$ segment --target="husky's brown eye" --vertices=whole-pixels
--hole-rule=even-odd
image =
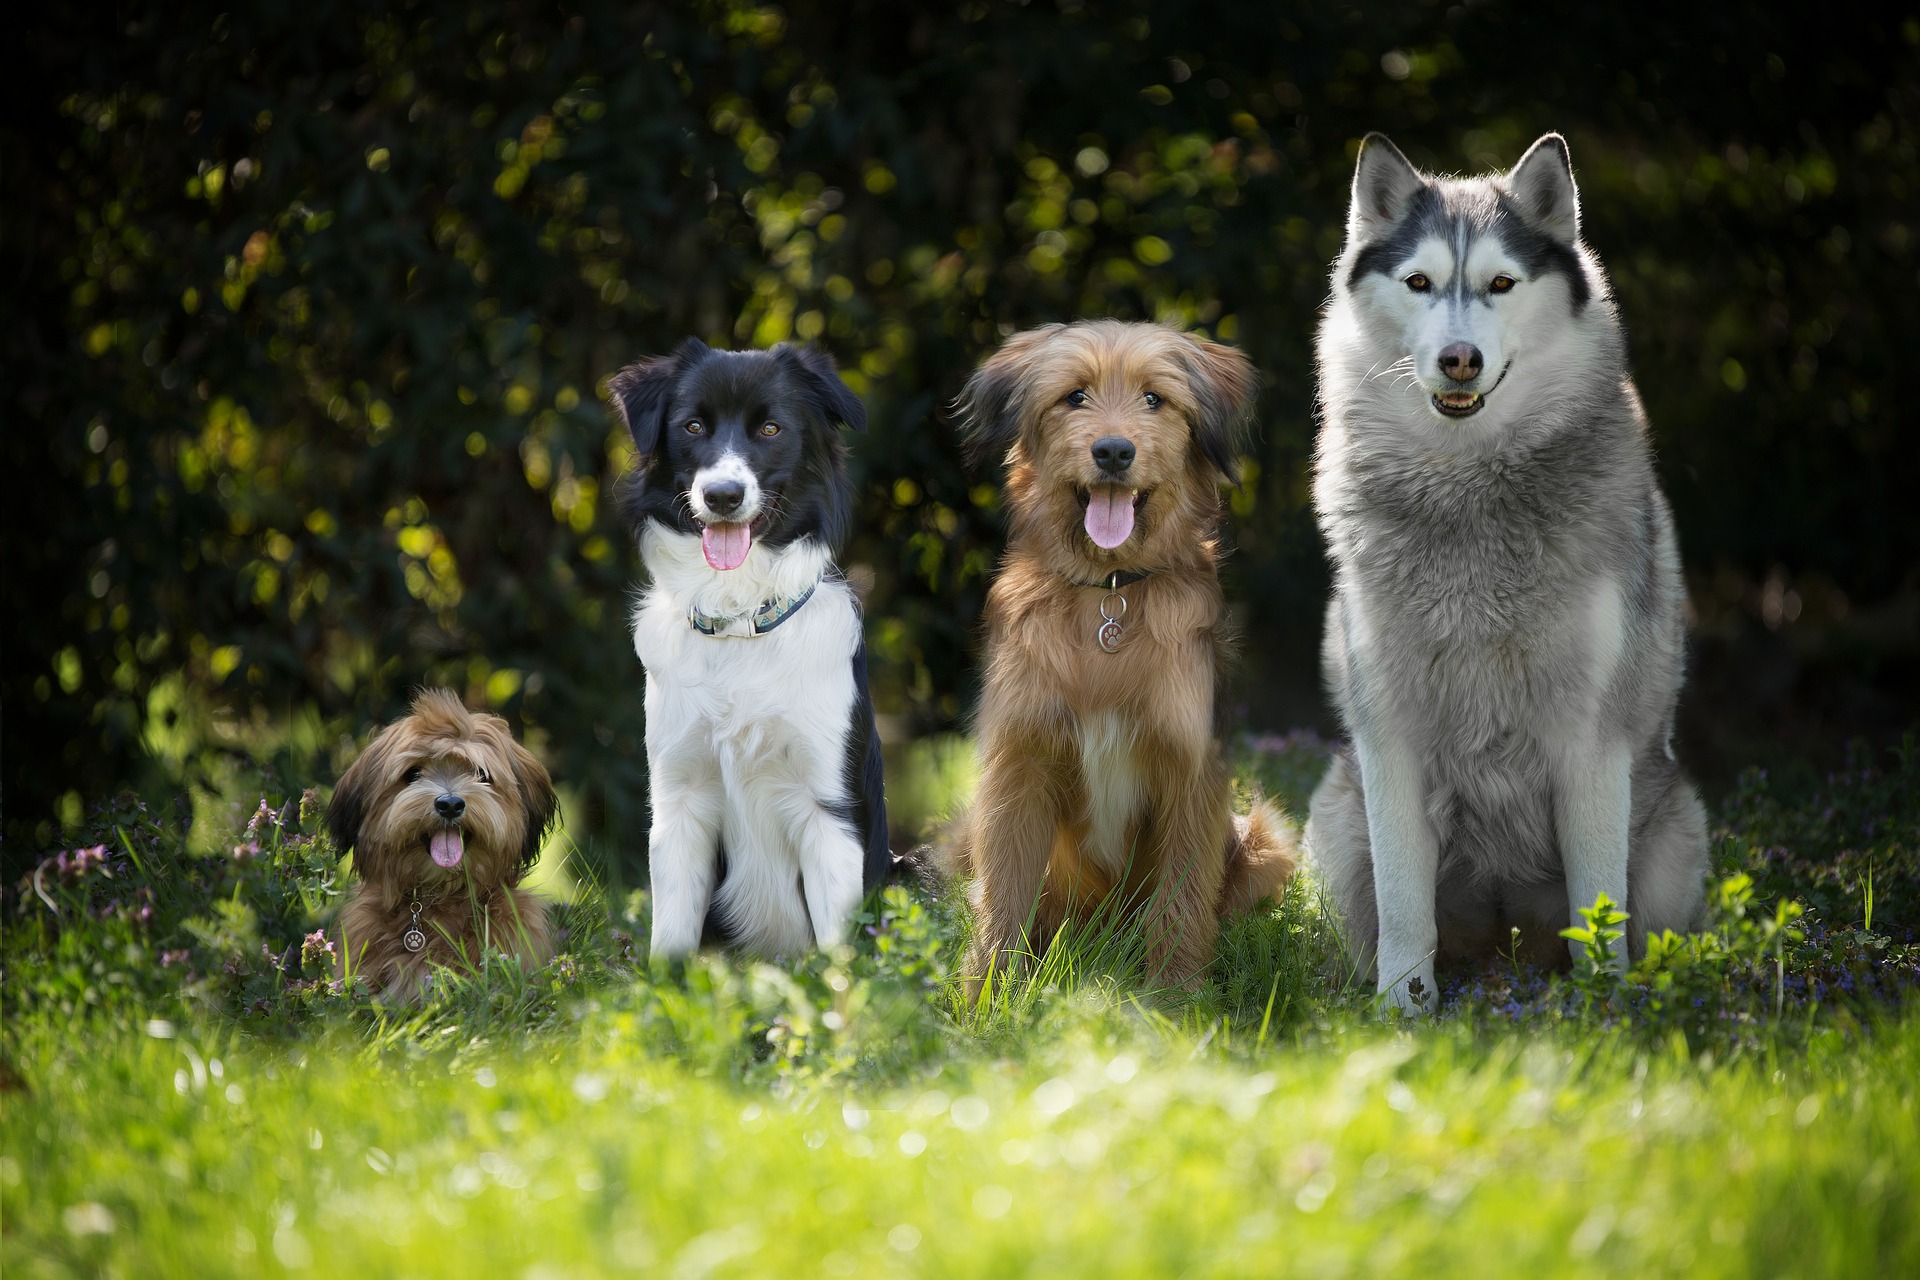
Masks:
[[[1413,292],[1424,293],[1430,291],[1431,283],[1428,277],[1422,273],[1414,273],[1405,279],[1405,283]]]
[[[1072,407],[1077,408],[1085,406],[1088,402],[1088,397],[1085,389],[1075,389],[1064,397],[1065,403]]]
[[[1517,282],[1510,276],[1503,274],[1494,277],[1489,286],[1490,292],[1497,294],[1503,294],[1512,290]]]
[[[687,422],[684,428],[687,433],[694,435],[699,435],[703,433],[705,429],[705,425],[698,418]]]
[[[1144,397],[1145,401],[1150,409],[1157,410],[1164,402],[1163,398],[1158,393],[1151,391],[1146,391]]]
[[[780,425],[772,421],[768,421],[759,428],[759,434],[763,437],[773,437],[778,435],[782,429]]]

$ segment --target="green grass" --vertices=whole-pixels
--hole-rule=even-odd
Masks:
[[[695,1276],[1334,1275],[1895,1275],[1920,1273],[1920,954],[1911,935],[1866,928],[1866,885],[1795,867],[1871,864],[1876,928],[1912,916],[1920,770],[1911,754],[1830,779],[1745,785],[1720,815],[1722,890],[1715,929],[1629,977],[1562,978],[1495,966],[1448,981],[1440,1017],[1416,1026],[1384,1021],[1341,966],[1311,879],[1223,933],[1213,980],[1195,996],[1141,989],[1138,938],[1124,926],[1084,930],[981,1008],[964,1008],[952,970],[967,924],[956,904],[893,891],[871,907],[857,943],[780,968],[704,958],[669,971],[644,965],[645,899],[608,904],[588,877],[565,914],[564,959],[533,975],[493,956],[480,976],[443,979],[427,1009],[397,1012],[327,984],[294,945],[337,889],[330,849],[305,839],[295,805],[246,834],[258,854],[189,858],[182,838],[125,803],[100,815],[124,852],[8,891],[3,1052],[23,1087],[0,1093],[0,1267],[9,1277],[91,1275]],[[1267,743],[1241,760],[1243,774],[1295,805],[1312,777],[1313,744]],[[1802,917],[1779,908],[1799,882],[1811,887]]]
[[[579,1275],[639,1268],[665,1275],[1203,1275],[1400,1273],[1764,1275],[1910,1274],[1920,1255],[1914,1080],[1920,1077],[1920,1020],[1902,1015],[1859,1044],[1836,1040],[1728,1065],[1644,1049],[1623,1033],[1482,1036],[1456,1025],[1410,1033],[1358,1027],[1233,1058],[1112,1007],[1067,1010],[1049,1021],[1047,1043],[1019,1062],[970,1061],[877,1086],[771,1093],[648,1051],[620,1012],[594,1012],[529,1042],[482,1040],[380,1055],[340,1035],[290,1045],[252,1042],[236,1031],[156,1040],[131,1027],[98,1028],[84,1043],[34,1044],[37,1095],[6,1103],[7,1274],[195,1274]]]

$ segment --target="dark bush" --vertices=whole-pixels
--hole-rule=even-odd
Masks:
[[[6,858],[14,872],[91,798],[132,780],[157,797],[237,756],[279,761],[292,784],[323,774],[420,682],[446,683],[508,715],[574,793],[573,829],[630,876],[645,845],[640,673],[625,634],[636,561],[606,499],[627,454],[598,403],[602,376],[689,333],[731,345],[802,336],[830,347],[874,413],[856,459],[863,509],[848,561],[871,588],[869,622],[880,710],[908,730],[952,726],[968,705],[972,629],[1001,534],[990,477],[962,471],[944,407],[972,363],[1014,327],[1090,313],[1171,319],[1247,346],[1267,376],[1260,439],[1236,497],[1232,589],[1253,637],[1246,698],[1263,726],[1321,719],[1313,658],[1326,579],[1306,499],[1312,423],[1310,336],[1341,227],[1354,140],[1376,127],[1439,170],[1503,166],[1548,128],[1569,134],[1591,239],[1610,264],[1630,329],[1706,637],[1693,739],[1742,761],[1790,727],[1805,742],[1854,728],[1882,734],[1913,715],[1919,449],[1903,372],[1915,333],[1920,22],[1890,16],[1809,22],[1799,13],[1670,6],[1638,15],[1520,5],[860,4],[341,4],[255,4],[43,8],[23,50],[37,72],[7,124],[6,741]]]

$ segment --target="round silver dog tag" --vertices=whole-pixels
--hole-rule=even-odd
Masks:
[[[423,949],[427,940],[425,935],[419,928],[411,928],[403,936],[403,945],[408,952],[417,953]]]
[[[1097,641],[1103,650],[1110,653],[1117,652],[1122,638],[1122,628],[1119,620],[1108,620],[1101,625],[1097,633]]]

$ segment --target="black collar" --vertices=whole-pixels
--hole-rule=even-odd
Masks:
[[[1115,570],[1104,578],[1094,582],[1078,582],[1078,586],[1114,591],[1141,581],[1151,575],[1149,570]]]

